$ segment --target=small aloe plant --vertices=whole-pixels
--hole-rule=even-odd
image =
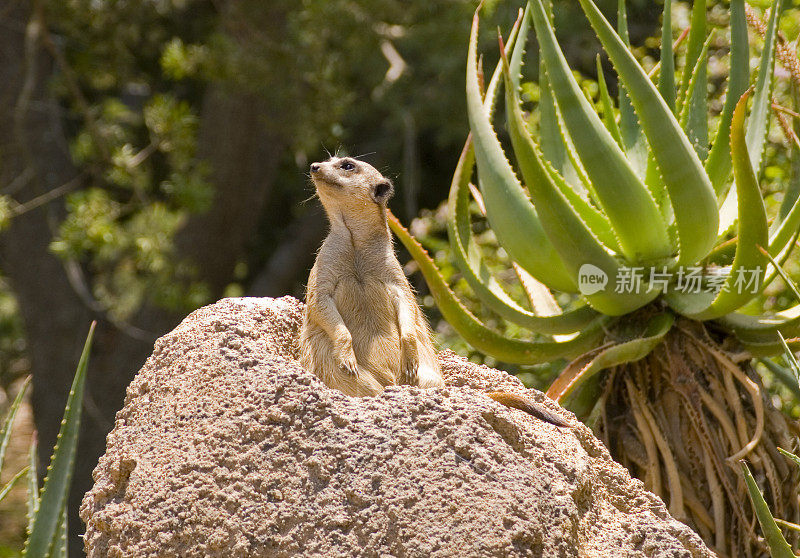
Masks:
[[[712,142],[706,76],[711,37],[706,28],[706,1],[694,1],[683,70],[676,72],[670,0],[665,1],[660,65],[655,82],[629,50],[624,0],[619,0],[617,32],[591,0],[578,0],[619,77],[620,92],[616,107],[599,74],[601,116],[573,76],[555,37],[549,2],[532,0],[500,49],[502,58],[484,91],[477,62],[478,10],[474,18],[468,51],[466,94],[471,131],[452,179],[448,230],[454,257],[464,279],[486,306],[504,318],[548,339],[524,340],[501,335],[476,319],[454,295],[423,248],[393,217],[389,224],[417,262],[444,317],[473,347],[508,363],[537,364],[561,358],[572,358],[547,392],[588,421],[616,457],[668,503],[672,515],[693,525],[709,545],[725,555],[752,555],[767,551],[752,529],[753,515],[742,506],[748,492],[734,464],[746,456],[768,481],[770,506],[792,522],[800,518],[797,471],[789,471],[770,448],[790,444],[796,430],[766,399],[749,359],[781,353],[785,339],[800,335],[800,305],[777,315],[756,315],[748,309],[776,276],[794,246],[800,229],[800,200],[787,190],[780,213],[770,223],[759,185],[770,116],[778,23],[783,0],[773,0],[756,75],[751,85],[745,0],[730,0],[730,68],[725,101]],[[470,195],[482,209],[496,237],[523,280],[571,297],[572,302],[557,315],[539,315],[508,295],[489,270],[471,231]],[[532,24],[540,47],[538,119],[523,111],[519,91],[525,42]],[[501,89],[505,91],[506,128],[514,154],[513,166],[497,136],[493,116]],[[470,187],[476,166],[478,189]]]
[[[84,388],[94,330],[96,324],[92,322],[78,365],[68,398],[62,423],[40,495],[37,474],[35,441],[31,446],[29,465],[17,473],[0,491],[0,501],[6,496],[17,482],[26,476],[28,485],[28,538],[22,555],[31,558],[67,558],[67,498],[71,481],[78,441]],[[17,394],[0,431],[0,466],[1,470],[13,423],[29,383],[28,379]]]
[[[752,504],[762,530],[772,558],[795,558],[795,554],[780,529],[780,525],[795,532],[800,532],[800,525],[782,520],[776,520],[773,516],[763,495],[747,464],[741,460],[741,471],[746,483]],[[779,447],[778,450],[800,468],[800,457]]]

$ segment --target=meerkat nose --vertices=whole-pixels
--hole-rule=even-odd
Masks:
[[[313,164],[312,163],[310,169],[312,173],[318,172],[320,168],[320,165],[316,163]]]

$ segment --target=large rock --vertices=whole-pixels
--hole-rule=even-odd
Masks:
[[[479,392],[492,389],[525,390],[519,381],[505,373],[473,364],[447,351],[440,356],[448,387],[434,390],[397,386],[374,398],[352,398],[329,389],[297,363],[297,342],[303,307],[296,299],[286,297],[279,299],[227,299],[192,313],[179,327],[156,343],[154,352],[129,387],[126,400],[94,474],[95,485],[82,501],[81,516],[86,524],[85,546],[89,556],[248,556],[273,557],[312,556],[492,556],[713,556],[696,534],[669,515],[663,503],[611,459],[605,447],[575,417],[548,400],[544,404],[576,425],[572,428],[560,428],[494,402]],[[542,393],[529,389],[528,396],[544,402]]]

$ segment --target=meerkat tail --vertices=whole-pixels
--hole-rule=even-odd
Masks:
[[[514,408],[525,412],[541,420],[560,427],[569,427],[570,425],[567,421],[551,412],[540,405],[521,395],[516,393],[498,391],[500,392],[488,392],[486,395],[496,401],[508,407]]]

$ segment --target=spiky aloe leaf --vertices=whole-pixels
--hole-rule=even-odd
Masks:
[[[21,478],[25,476],[28,471],[28,467],[26,466],[21,470],[13,477],[6,484],[0,488],[0,503],[4,499],[14,486]]]
[[[506,362],[522,364],[536,364],[563,358],[573,357],[586,351],[602,338],[603,318],[599,318],[584,328],[580,335],[569,341],[563,342],[531,342],[508,338],[491,330],[481,323],[458,299],[441,276],[432,259],[422,247],[390,212],[388,216],[389,226],[416,261],[444,318],[458,331],[465,340],[478,350]]]
[[[675,293],[666,297],[670,305],[679,312],[696,319],[705,320],[716,318],[730,313],[744,305],[760,292],[765,272],[769,262],[768,257],[760,249],[768,243],[768,228],[766,212],[757,179],[752,166],[745,139],[744,126],[746,107],[749,92],[746,92],[737,104],[733,116],[731,128],[731,155],[735,181],[738,185],[738,243],[730,275],[719,293],[707,308],[699,309],[693,308],[692,302],[697,299],[682,293]],[[747,288],[743,282],[749,275],[755,282],[753,288]]]
[[[792,141],[791,166],[791,173],[788,185],[784,191],[784,196],[775,220],[771,228],[771,233],[780,227],[794,207],[798,199],[800,199],[800,148],[800,142]],[[796,108],[800,104],[800,93],[795,85],[791,90],[791,97]],[[792,121],[792,131],[796,132],[797,129],[796,122]]]
[[[790,336],[795,337],[800,334],[800,304],[772,316],[755,316],[737,313],[732,313],[715,320],[721,325],[729,329],[753,356],[772,357],[782,352],[794,359],[793,355],[788,348],[783,336]],[[781,276],[798,301],[800,301],[800,291],[791,279],[781,267],[782,263],[771,257],[765,250],[764,254],[772,264],[770,272]],[[769,274],[763,283],[767,284],[770,278]]]
[[[740,340],[752,344],[774,345],[778,349],[770,354],[783,351],[780,335],[793,337],[800,334],[800,304],[772,316],[756,316],[733,312],[714,321],[735,334]]]
[[[637,61],[591,0],[580,0],[581,6],[614,65],[621,80],[625,85],[635,108],[669,194],[675,218],[680,246],[678,263],[689,266],[704,258],[713,247],[716,239],[719,219],[716,198],[708,178],[697,155],[685,133],[681,129],[674,115]]]
[[[67,558],[68,553],[67,548],[67,521],[66,506],[64,506],[61,511],[58,523],[58,527],[54,538],[52,551],[49,558]]]
[[[796,558],[791,548],[783,536],[772,515],[746,463],[741,461],[741,469],[749,492],[750,498],[769,548],[772,558]]]
[[[507,56],[511,56],[510,66],[512,81],[515,88],[520,88],[521,74],[525,52],[525,45],[530,29],[529,18],[526,7],[525,11],[521,10],[515,24],[518,28],[520,40],[517,44],[516,37],[513,32],[509,34],[509,38],[505,42],[505,47],[504,51]],[[500,73],[501,65],[499,62],[496,68],[498,83],[503,79]]]
[[[706,0],[696,0],[693,4],[686,54],[685,63],[681,79],[677,103],[680,112],[687,99],[687,94],[694,69],[699,59],[703,44],[706,38]]]
[[[532,0],[532,13],[541,52],[559,109],[581,161],[594,187],[599,203],[610,222],[624,254],[630,262],[640,262],[668,257],[673,251],[666,228],[655,202],[628,162],[625,156],[584,95],[568,66],[540,0]]]
[[[610,224],[604,215],[600,212],[588,201],[574,190],[558,172],[546,161],[542,161],[543,164],[554,184],[569,203],[581,218],[592,233],[604,246],[617,253],[621,252],[619,243]]]
[[[607,218],[568,184],[562,175],[549,163],[545,161],[545,166],[552,179],[563,195],[574,208],[595,236],[606,246],[616,252],[620,251],[619,243]],[[525,44],[525,40],[519,40],[513,50],[510,63],[503,57],[498,65],[498,70],[505,64],[507,68],[506,91],[513,93],[519,108],[518,88],[519,80],[514,79],[515,74],[519,78],[519,62],[522,58]],[[521,137],[532,137],[524,118],[521,118],[522,128],[516,128]],[[561,136],[568,153],[572,147],[568,137]],[[526,11],[521,30],[527,30],[527,24],[529,12]],[[508,126],[513,125],[510,121],[512,114],[507,108],[507,116]],[[507,57],[508,48],[502,46],[502,39],[499,38],[502,50]],[[544,146],[540,144],[539,148],[543,150]],[[529,191],[531,185],[527,184]],[[563,127],[560,132],[564,132]]]
[[[489,118],[491,119],[494,113],[500,85],[503,79],[501,72],[501,65],[498,63],[491,77],[484,96],[484,107]],[[522,12],[521,10],[509,33],[507,41],[507,49],[509,50],[515,45],[521,31],[523,39],[527,36],[528,30],[528,26],[524,24]]]
[[[568,273],[542,228],[538,217],[507,160],[484,108],[477,73],[477,40],[479,20],[477,10],[473,20],[468,53],[467,70],[467,105],[479,175],[479,185],[483,194],[489,222],[495,234],[510,256],[515,261],[533,276],[551,288],[567,292],[576,292],[575,280]]]
[[[708,49],[713,37],[713,30],[703,45],[694,69],[691,75],[681,115],[680,122],[700,159],[704,160],[708,154],[708,112],[707,89],[707,71]]]
[[[782,448],[778,447],[778,451],[786,457],[790,459],[792,461],[799,467],[800,467],[800,457],[799,457],[793,453],[787,451]]]
[[[519,306],[512,298],[508,296],[492,275],[481,258],[479,248],[473,239],[469,218],[469,181],[474,165],[474,153],[470,136],[466,142],[454,174],[448,202],[450,209],[448,220],[448,233],[455,261],[464,278],[483,303],[504,318],[521,325],[534,332],[548,334],[571,333],[582,328],[596,317],[596,313],[587,306],[556,316],[540,317]]]
[[[665,0],[662,18],[661,51],[661,66],[658,83],[658,88],[661,95],[668,107],[675,113],[676,111],[676,93],[675,74],[674,55],[672,41],[672,21],[671,10],[672,0]]]
[[[674,323],[674,316],[670,313],[663,313],[653,317],[649,320],[642,337],[597,350],[589,362],[582,366],[568,366],[551,385],[546,394],[557,401],[562,401],[582,385],[602,370],[628,362],[633,362],[641,359],[648,355],[662,340]]]
[[[750,119],[747,128],[746,141],[751,163],[757,178],[761,176],[763,153],[766,143],[770,113],[774,65],[775,59],[774,54],[777,38],[777,26],[783,0],[774,0],[771,8],[771,12],[765,36],[765,42],[759,64],[754,93]],[[738,200],[735,180],[719,212],[720,216],[719,235],[726,234],[735,221],[738,211],[737,206]]]
[[[590,264],[604,271],[608,277],[618,277],[619,264],[593,235],[584,222],[586,216],[591,217],[582,206],[572,206],[553,180],[553,176],[547,171],[534,142],[527,130],[520,107],[520,100],[506,72],[506,102],[509,130],[518,164],[538,211],[542,224],[568,269],[577,277],[582,266]],[[635,293],[617,293],[616,289],[610,288],[584,297],[592,307],[608,315],[620,315],[628,313],[648,303],[658,295],[658,291]]]
[[[474,166],[474,148],[470,134],[466,142],[453,177],[448,203],[451,210],[447,221],[450,243],[454,258],[466,281],[481,300],[502,317],[537,333],[547,334],[572,333],[586,325],[596,317],[596,313],[587,306],[555,316],[541,317],[520,307],[503,289],[493,276],[484,262],[479,249],[472,236],[469,211],[469,185]],[[484,107],[489,118],[493,116],[499,83],[503,79],[499,62],[488,85],[484,101]],[[504,50],[509,53],[518,34],[527,35],[529,25],[520,16],[509,34],[509,43]],[[517,63],[516,71],[518,76],[522,57],[520,52],[516,59]]]
[[[619,82],[618,87],[619,92],[618,97],[620,120],[619,124],[623,143],[626,155],[638,176],[643,177],[646,162],[647,150],[639,123],[624,84]],[[627,18],[626,0],[618,0],[617,7],[617,31],[626,46],[630,47]]]
[[[729,153],[730,137],[730,125],[734,109],[738,101],[749,85],[749,40],[745,13],[744,0],[731,0],[730,7],[731,48],[728,84],[724,106],[720,116],[718,129],[708,157],[705,163],[705,169],[711,181],[716,194],[720,195],[727,184],[731,169],[731,165]]]
[[[65,508],[76,455],[84,389],[88,363],[96,322],[92,322],[70,391],[61,426],[41,494],[40,503],[22,556],[33,558],[43,558],[51,554],[54,548],[58,548],[57,535],[61,521],[61,516]]]
[[[778,228],[769,238],[769,254],[776,258],[789,247],[792,247],[794,239],[800,226],[800,199],[798,199],[786,219],[782,222]]]
[[[766,288],[778,275],[786,276],[781,267],[785,264],[795,247],[799,236],[800,236],[800,230],[796,230],[788,243],[784,246],[783,250],[779,252],[773,257],[769,251],[766,251],[766,255],[770,260],[772,264],[768,269],[762,285],[762,290]],[[787,280],[785,276],[783,280]]]
[[[39,507],[39,492],[38,477],[37,454],[37,444],[35,433],[29,452],[28,477],[27,481],[28,485],[27,514],[28,522],[26,532],[30,535],[35,517]]]
[[[746,140],[752,166],[757,177],[761,175],[764,148],[765,148],[771,109],[772,88],[777,37],[777,28],[783,0],[774,0],[771,7],[771,12],[766,32],[764,49],[760,60],[749,124],[748,126]]]
[[[0,471],[2,471],[3,462],[10,438],[11,431],[13,423],[21,405],[25,393],[30,382],[30,377],[28,377],[17,394],[10,408],[0,431]]]
[[[609,132],[618,144],[623,147],[621,134],[616,119],[612,100],[608,91],[603,72],[600,55],[598,54],[596,58],[597,77],[600,93],[600,97],[603,109],[603,121]]]
[[[566,177],[579,180],[591,196],[596,200],[596,195],[590,181],[580,163],[573,144],[563,123],[563,119],[559,113],[555,102],[544,62],[540,60],[539,67],[539,136],[541,140],[541,147],[545,158],[556,171]],[[520,78],[520,72],[525,46],[525,42],[530,26],[530,4],[527,4],[524,14],[521,29],[522,39],[515,45],[510,63],[512,82],[515,88],[519,90]],[[552,21],[552,8],[549,1],[545,1],[545,7],[548,17]]]
[[[800,386],[798,383],[797,378],[787,369],[774,362],[774,361],[768,358],[763,358],[758,360],[766,366],[783,385],[792,393],[796,400],[800,401]]]

